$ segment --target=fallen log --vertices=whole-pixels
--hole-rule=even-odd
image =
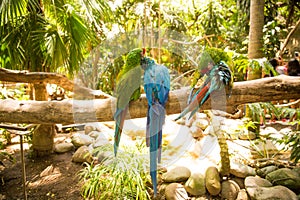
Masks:
[[[112,121],[115,110],[116,99],[112,97],[104,99],[84,100],[43,101],[20,101],[7,99],[0,101],[0,122],[19,123],[42,124],[53,124],[60,123],[64,124],[81,123],[100,121]],[[224,92],[219,92],[212,95],[210,99],[201,108],[202,110],[211,109],[232,110],[239,105],[248,103],[274,101],[288,99],[300,99],[300,77],[294,77],[282,75],[280,76],[267,78],[241,82],[235,82],[231,95],[226,101]],[[169,100],[166,106],[167,114],[173,114],[180,113],[186,107],[186,103],[189,91],[189,88],[179,89],[181,90],[170,91]],[[140,99],[130,104],[130,111],[127,118],[138,118],[146,116],[147,108],[147,101],[144,94]]]

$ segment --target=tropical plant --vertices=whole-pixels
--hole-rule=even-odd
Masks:
[[[272,58],[276,57],[276,52],[279,52],[280,50],[280,34],[282,31],[277,22],[275,21],[271,21],[264,25],[263,32],[264,33],[263,40],[264,44],[263,45],[264,56],[265,54],[268,58]]]
[[[291,160],[296,163],[300,160],[300,132],[298,131],[292,131],[288,134],[283,136],[283,138],[276,141],[280,144],[284,144],[284,149],[282,150],[291,150],[290,160]],[[298,122],[299,124],[299,121]]]
[[[147,167],[150,160],[145,157],[147,150],[145,144],[141,145],[137,143],[136,146],[128,146],[124,148],[124,152],[120,151],[119,150],[118,157],[115,158],[112,154],[103,160],[98,164],[90,164],[86,163],[86,166],[79,174],[83,182],[82,191],[83,198],[106,199],[150,199],[149,189],[151,180],[147,172]],[[94,150],[97,155],[104,152],[113,152],[113,147],[110,145],[105,145]]]
[[[266,114],[275,114],[273,115],[277,118],[279,118],[280,114],[279,111],[272,103],[268,102],[261,102],[257,103],[247,104],[247,105],[249,108],[249,115],[252,121],[259,124],[262,119],[265,124],[266,117]]]
[[[88,47],[96,44],[98,39],[101,34],[100,29],[103,17],[108,14],[110,9],[106,2],[101,0],[85,1],[74,1],[56,0],[52,1],[42,0],[22,0],[18,1],[8,0],[3,0],[0,4],[0,40],[1,48],[0,61],[1,67],[20,70],[56,72],[57,70],[71,76],[79,69],[80,65],[89,49]],[[33,150],[39,152],[41,147],[46,153],[52,150],[54,135],[44,130],[54,130],[54,125],[48,125],[41,132],[42,126],[35,130],[40,134],[33,134]],[[35,100],[47,100],[46,95],[46,84],[34,84],[35,92]],[[39,144],[42,140],[47,141],[43,144]]]

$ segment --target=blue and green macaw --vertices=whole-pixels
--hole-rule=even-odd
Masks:
[[[115,127],[114,144],[114,153],[116,157],[117,153],[124,123],[128,110],[129,103],[138,99],[141,93],[140,88],[141,84],[142,70],[140,66],[141,62],[141,58],[144,56],[144,52],[142,48],[138,48],[132,50],[127,54],[125,62],[120,72],[117,77],[117,81],[116,94],[117,102],[116,111],[114,115],[115,123],[116,123]]]
[[[170,76],[168,70],[165,66],[156,64],[155,61],[147,57],[143,57],[141,60],[141,65],[144,70],[144,89],[146,94],[148,105],[147,117],[146,136],[146,143],[149,148],[150,146],[150,173],[153,186],[154,194],[155,196],[157,193],[157,163],[161,161],[162,134],[162,128],[165,121],[165,114],[166,116],[165,106],[168,99],[168,95],[170,90]]]
[[[191,91],[190,96],[188,101],[188,105],[180,114],[174,121],[178,120],[183,117],[188,113],[191,112],[189,119],[194,115],[197,111],[206,101],[209,97],[212,92],[224,89],[225,88],[227,95],[230,95],[232,86],[233,86],[233,75],[229,67],[224,62],[220,61],[220,62],[212,67],[208,73],[207,71],[207,76],[204,82],[199,88],[193,87]]]

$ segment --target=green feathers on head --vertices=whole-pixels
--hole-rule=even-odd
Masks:
[[[132,69],[132,68],[138,66],[136,65],[140,65],[141,56],[142,52],[142,49],[140,48],[136,48],[138,49],[134,49],[127,54],[125,65],[125,68]]]
[[[141,56],[142,52],[142,48],[137,48],[132,50],[126,55],[125,62],[125,63],[122,68],[119,74],[118,75],[117,80],[118,80],[125,74],[132,69],[140,65]]]

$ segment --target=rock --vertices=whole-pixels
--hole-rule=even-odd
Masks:
[[[178,183],[171,183],[170,185],[166,186],[165,190],[165,194],[166,200],[187,200],[189,198],[187,193],[183,185]]]
[[[292,131],[293,133],[293,131],[291,127],[288,127],[280,129],[280,131],[279,132],[283,135],[287,135],[291,133]]]
[[[191,175],[185,184],[185,188],[188,193],[195,196],[202,195],[204,195],[206,193],[205,184],[205,179],[203,175],[199,173],[195,173]]]
[[[194,125],[190,127],[190,132],[193,138],[198,139],[200,139],[204,137],[203,130],[199,127]]]
[[[86,146],[82,146],[78,148],[72,157],[72,161],[74,162],[78,162],[81,163],[86,162],[90,163],[94,160],[93,159],[88,147]]]
[[[95,129],[97,128],[92,125],[85,125],[84,130],[85,134],[89,134],[91,132],[97,130]]]
[[[207,117],[205,118],[200,118],[195,121],[192,126],[194,126],[198,127],[203,130],[204,130],[209,126],[210,122],[210,121]]]
[[[245,131],[247,132],[242,132],[242,133],[238,135],[238,138],[241,140],[254,140],[256,137],[256,133],[255,133],[251,131]]]
[[[80,147],[85,145],[87,146],[93,143],[94,141],[94,139],[87,135],[79,133],[74,133],[76,134],[73,134],[71,138],[72,142],[75,147]]]
[[[276,166],[268,166],[257,170],[257,173],[259,176],[264,178],[267,174],[274,171],[278,169],[278,167]]]
[[[274,186],[272,187],[252,187],[246,188],[247,192],[250,197],[251,200],[296,200],[298,199],[295,193],[287,188],[283,186]]]
[[[262,136],[266,138],[268,138],[273,134],[277,134],[278,132],[275,128],[271,127],[266,127],[265,129],[261,129],[260,132],[260,136]]]
[[[191,175],[191,173],[189,169],[185,167],[181,166],[180,167],[176,167],[173,169],[167,172],[162,175],[162,180],[165,182],[177,182],[186,181]]]
[[[247,193],[245,189],[241,189],[238,193],[236,200],[249,200],[248,194]]]
[[[114,153],[111,151],[107,151],[99,153],[97,157],[98,157],[98,162],[100,163],[104,163],[102,164],[107,165],[111,163],[112,163],[112,161],[114,160],[110,159],[114,157]]]
[[[244,180],[245,182],[244,178],[234,177],[231,179],[234,181],[239,185],[240,189],[245,189],[245,187]]]
[[[231,200],[235,200],[237,197],[240,189],[238,185],[238,184],[231,180],[227,180],[222,182],[221,197],[223,199]]]
[[[300,190],[300,178],[297,172],[287,168],[282,168],[267,174],[266,179],[270,181],[273,185],[280,185],[285,186],[290,189],[295,190]]]
[[[215,196],[219,194],[221,190],[221,186],[219,173],[217,168],[215,167],[208,167],[205,174],[205,184],[208,191],[211,195]]]
[[[298,175],[300,178],[300,167],[296,167],[291,170],[295,171]]]
[[[95,139],[97,139],[97,137],[102,133],[97,131],[96,131],[92,131],[87,134],[87,135]]]
[[[110,143],[108,139],[104,133],[103,132],[99,132],[98,136],[97,136],[96,140],[93,145],[94,148],[96,148]]]
[[[248,176],[250,177],[246,177],[245,182],[245,186],[246,190],[247,188],[264,187],[271,187],[272,185],[272,183],[267,180],[262,178],[258,176]]]
[[[236,176],[237,177],[244,178],[248,176],[255,176],[256,174],[255,169],[246,165],[240,163],[232,162],[231,161],[230,168],[231,166],[230,172],[231,174]]]
[[[59,143],[54,145],[54,152],[59,153],[64,153],[70,151],[74,148],[74,145],[72,143],[68,143],[66,142],[64,143]]]

